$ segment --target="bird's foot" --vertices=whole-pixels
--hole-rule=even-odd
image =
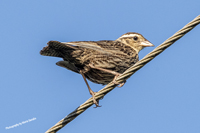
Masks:
[[[112,82],[117,85],[119,86],[117,87],[121,87],[126,83],[126,79],[124,82],[120,83],[116,81],[117,77],[121,75],[122,74],[119,74],[115,76]]]
[[[97,92],[90,91],[91,96],[92,94],[93,103],[97,106],[93,108],[102,107],[100,106],[99,105],[99,100],[96,100],[95,97],[95,93]]]

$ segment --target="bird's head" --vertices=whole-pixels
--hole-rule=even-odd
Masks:
[[[139,33],[131,32],[127,32],[129,33],[124,34],[115,41],[119,41],[125,44],[130,46],[139,53],[139,51],[143,49],[145,47],[150,47],[155,46],[151,43],[140,34]]]

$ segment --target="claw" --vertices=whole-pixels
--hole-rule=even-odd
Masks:
[[[113,80],[112,82],[117,85],[118,85],[119,88],[123,86],[126,82],[126,79],[124,82],[120,83],[116,81],[117,77],[121,74],[117,75],[116,75]]]
[[[93,108],[102,107],[100,106],[99,105],[99,100],[96,100],[95,97],[95,92],[91,91],[90,92],[91,96],[92,94],[93,102],[96,106],[96,107]]]

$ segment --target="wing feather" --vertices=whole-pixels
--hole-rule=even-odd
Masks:
[[[73,47],[75,49],[80,49],[80,48],[92,50],[99,52],[103,54],[110,54],[112,53],[99,46],[94,42],[88,42],[90,43],[86,42],[62,42],[62,44],[64,44],[69,47]]]

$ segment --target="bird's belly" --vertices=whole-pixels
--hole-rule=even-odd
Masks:
[[[138,58],[120,58],[121,60],[117,62],[116,62],[115,58],[112,58],[112,60],[103,60],[93,61],[94,67],[101,68],[116,72],[121,74],[122,73],[126,70],[131,66],[135,64],[138,60]],[[114,79],[115,75],[112,74],[104,71],[93,68],[89,68],[88,66],[83,68],[87,69],[84,74],[85,74],[86,78],[91,81],[95,83],[102,84],[104,85],[109,83]]]
[[[92,82],[105,85],[106,84],[107,84],[113,80],[115,76],[115,75],[105,72],[95,69],[90,69],[89,71],[85,73],[86,78]]]
[[[95,83],[102,84],[104,85],[109,83],[114,79],[115,75],[104,71],[95,69],[96,68],[90,68],[92,69],[88,69],[90,70],[86,72],[85,75],[87,78],[88,79],[93,82]],[[121,66],[116,66],[112,68],[102,68],[104,69],[119,73],[121,74],[122,73],[132,65],[130,64],[131,65]]]

